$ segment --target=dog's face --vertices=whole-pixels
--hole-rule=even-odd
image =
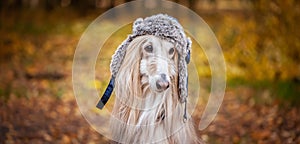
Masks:
[[[175,75],[176,77],[177,69],[177,54],[175,46],[171,43],[167,41],[154,36],[148,36],[148,38],[142,43],[141,47],[141,51],[142,55],[140,65],[140,73],[142,77],[142,81],[145,76],[147,81],[149,85],[151,90],[157,92],[162,92],[168,89],[171,84],[171,80]]]

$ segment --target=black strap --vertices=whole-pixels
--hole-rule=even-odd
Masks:
[[[184,123],[187,122],[187,100],[185,100],[184,104],[184,108],[183,121]]]
[[[190,60],[190,51],[189,49],[187,56],[185,58],[186,63],[189,64]]]
[[[114,88],[114,86],[115,78],[113,77],[111,77],[110,81],[102,97],[101,98],[101,99],[96,106],[97,108],[102,109],[107,102],[111,95]]]

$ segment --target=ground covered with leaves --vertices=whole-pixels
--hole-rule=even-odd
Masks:
[[[8,102],[4,103],[2,100],[1,105],[1,110],[0,114],[1,118],[0,130],[1,134],[1,143],[70,143],[95,143],[104,142],[108,141],[89,126],[89,125],[81,115],[77,106],[76,101],[72,100],[61,100],[50,97],[34,97],[29,99],[23,98],[11,98]]]
[[[284,105],[280,105],[274,101],[272,102],[262,104],[257,102],[253,96],[256,92],[252,88],[246,87],[240,87],[233,89],[229,88],[226,92],[225,98],[223,102],[219,112],[214,121],[209,127],[202,132],[200,132],[202,138],[210,143],[246,143],[244,144],[253,143],[272,143],[276,144],[287,143],[300,143],[300,119],[299,115],[300,109],[297,107],[292,107]],[[263,99],[268,102],[268,91],[259,96]]]
[[[89,143],[98,143],[109,142],[106,138],[99,134],[88,124],[86,120],[82,117],[74,98],[67,98],[59,99],[47,96],[23,98],[12,97],[7,101],[1,101],[0,122],[1,143]],[[255,103],[251,96],[253,90],[246,87],[242,87],[235,90],[228,90],[225,96],[225,99],[216,118],[210,126],[203,131],[198,131],[199,137],[210,143],[295,143],[300,143],[300,124],[299,109],[295,107],[290,107],[286,108],[275,103],[262,105]],[[193,116],[197,125],[201,114],[201,110],[197,110]]]

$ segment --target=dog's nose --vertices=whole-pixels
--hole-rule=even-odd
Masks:
[[[169,82],[168,81],[163,79],[160,79],[156,81],[156,86],[158,90],[167,90],[165,89],[169,88]]]
[[[165,90],[169,88],[169,82],[167,78],[167,75],[163,73],[159,75],[161,76],[160,77],[156,82],[156,86],[159,91],[161,91]]]

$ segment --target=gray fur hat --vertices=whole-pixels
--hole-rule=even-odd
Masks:
[[[112,77],[116,77],[123,60],[126,53],[126,50],[131,41],[135,38],[139,36],[148,35],[152,35],[168,41],[174,44],[179,54],[179,61],[178,65],[179,71],[179,91],[180,89],[179,97],[181,102],[185,102],[188,94],[187,83],[188,85],[188,79],[187,64],[189,63],[191,46],[191,42],[190,38],[185,36],[184,30],[177,20],[174,18],[165,14],[159,14],[144,18],[146,19],[138,18],[133,24],[133,29],[132,33],[127,38],[117,49],[112,57],[112,62],[111,60],[110,68],[112,75]]]

